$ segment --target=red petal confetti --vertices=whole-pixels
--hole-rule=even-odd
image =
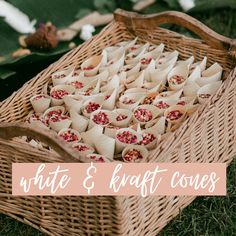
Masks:
[[[152,111],[146,110],[148,109],[139,108],[135,110],[134,115],[137,120],[141,122],[147,122],[151,120],[153,116],[151,112]]]
[[[90,65],[91,66],[84,67],[83,70],[90,70],[94,69],[94,66]]]
[[[60,138],[61,137],[67,142],[71,142],[78,141],[78,136],[74,133],[72,132],[74,131],[69,130],[67,131],[66,131],[60,134]]]
[[[80,144],[82,145],[78,145],[74,146],[75,149],[80,152],[90,150],[90,148],[88,146],[84,145]]]
[[[97,124],[102,125],[110,124],[108,123],[110,122],[108,116],[105,112],[99,111],[101,112],[99,112],[95,115],[94,115],[92,120]]]
[[[85,108],[85,109],[87,113],[91,113],[95,111],[100,108],[100,105],[94,102],[89,102],[89,103]]]
[[[136,102],[132,99],[127,98],[129,97],[125,97],[122,102],[124,104],[133,104]]]
[[[176,120],[180,119],[183,115],[184,114],[180,111],[178,110],[174,110],[170,112],[169,112],[167,116],[168,119],[171,120]]]
[[[56,99],[61,99],[65,96],[69,94],[67,91],[60,89],[59,90],[55,90],[51,92],[51,97],[55,98]]]
[[[160,101],[156,104],[155,105],[155,106],[161,109],[167,109],[169,106],[166,102]]]
[[[156,138],[153,134],[149,133],[144,133],[143,135],[142,133],[142,138],[143,138],[141,142],[138,144],[143,145],[147,145],[154,141],[155,139],[156,141]]]
[[[70,85],[74,86],[76,89],[80,89],[84,87],[83,83],[78,81],[73,81],[75,82],[71,82]]]
[[[127,115],[119,114],[116,118],[117,121],[121,121],[126,119],[128,116]]]
[[[152,58],[142,58],[141,60],[141,64],[146,65],[147,65],[151,62]]]
[[[123,159],[128,162],[130,162],[138,160],[143,158],[143,157],[140,152],[141,151],[139,151],[135,149],[133,149],[129,150],[124,156]]]
[[[178,75],[175,75],[171,77],[169,81],[173,84],[175,85],[182,84],[185,80],[186,79],[182,76]]]
[[[137,143],[137,136],[132,133],[129,131],[124,131],[120,133],[116,136],[119,141],[123,143],[129,144],[133,144]]]

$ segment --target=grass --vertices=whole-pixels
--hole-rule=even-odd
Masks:
[[[200,235],[209,236],[232,236],[236,235],[236,159],[234,159],[227,172],[227,196],[223,197],[199,197],[191,204],[187,207],[173,220],[163,230],[160,235],[163,236],[202,236]],[[217,11],[212,10],[199,13],[193,13],[193,16],[197,18],[221,34],[234,38],[236,37],[236,10],[226,9],[225,10]],[[18,222],[11,218],[0,214],[0,236],[13,236],[17,235],[22,236],[41,236],[43,234],[29,226]],[[175,29],[183,33],[187,32],[177,26]],[[156,9],[152,9],[153,12]]]

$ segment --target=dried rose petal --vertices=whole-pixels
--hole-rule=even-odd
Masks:
[[[141,122],[147,122],[151,120],[153,116],[151,112],[151,111],[148,110],[143,108],[140,108],[136,109],[134,113],[134,117]]]
[[[169,81],[173,84],[175,85],[182,84],[185,80],[185,78],[183,76],[179,75],[175,75],[171,77]]]
[[[93,116],[93,120],[96,124],[105,125],[109,123],[110,122],[108,116],[105,112],[99,111],[101,112],[99,112],[95,115]]]
[[[74,86],[76,89],[80,89],[84,87],[83,83],[78,81],[73,81],[75,82],[71,82],[70,85]]]
[[[89,102],[89,103],[85,108],[85,109],[87,113],[91,113],[95,111],[100,108],[100,105],[94,102]]]
[[[84,145],[80,144],[82,145],[78,145],[74,146],[75,149],[80,152],[90,150],[90,148],[88,146]]]
[[[66,75],[64,74],[56,74],[49,77],[53,78],[52,77],[56,79],[60,79],[66,77]]]
[[[183,105],[183,106],[187,104],[185,101],[180,101],[176,104],[179,105]]]
[[[153,96],[151,97],[146,97],[143,102],[143,104],[152,104],[153,100],[154,102],[155,97]]]
[[[84,67],[83,70],[90,70],[94,69],[94,66],[90,65],[91,66]]]
[[[166,102],[160,101],[156,104],[155,105],[155,106],[161,109],[167,109],[169,106]]]
[[[106,95],[105,98],[105,100],[109,99],[111,95]]]
[[[151,62],[152,58],[142,58],[141,60],[141,64],[146,65],[147,65]]]
[[[101,155],[100,157],[93,155],[95,156],[91,155],[89,157],[90,159],[96,161],[94,162],[104,163],[105,161],[103,157]]]
[[[126,119],[128,116],[127,115],[119,114],[116,118],[117,121],[121,121]]]
[[[132,133],[129,131],[124,131],[120,133],[116,136],[119,141],[123,143],[129,144],[133,144],[137,143],[137,136]]]
[[[42,98],[46,98],[46,96],[44,95],[38,95],[36,96],[35,96],[33,100],[35,101],[41,99]]]
[[[210,97],[212,95],[210,94],[201,94],[197,96],[201,97],[199,98],[205,99]]]
[[[142,133],[142,138],[143,138],[141,142],[138,144],[143,145],[147,145],[154,141],[156,138],[153,134],[149,133],[144,133],[143,135]]]
[[[124,104],[134,104],[135,103],[134,99],[130,99],[127,97],[125,97],[122,102]]]
[[[69,94],[67,91],[60,89],[59,90],[55,90],[51,92],[51,97],[55,98],[56,99],[61,99],[65,96]]]
[[[64,120],[69,119],[69,117],[65,115],[53,115],[55,116],[51,116],[49,119],[50,121],[55,122],[59,122]]]
[[[183,115],[184,114],[180,111],[178,110],[174,110],[170,112],[169,112],[167,116],[168,119],[171,120],[176,120],[180,119]]]
[[[67,131],[66,131],[60,134],[60,138],[61,137],[67,142],[71,142],[78,141],[78,137],[73,131],[69,130]]]
[[[141,152],[135,149],[132,149],[130,150],[124,155],[123,159],[127,161],[128,162],[135,161],[139,159],[142,159],[143,157],[141,153],[139,153]]]

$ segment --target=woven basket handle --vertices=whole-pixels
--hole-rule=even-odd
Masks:
[[[168,11],[158,14],[142,15],[132,12],[125,11],[121,9],[117,9],[114,14],[115,20],[121,22],[125,23],[126,26],[134,32],[136,28],[141,29],[152,29],[162,24],[176,24],[188,29],[193,32],[206,42],[210,46],[215,49],[228,50],[232,48],[232,47],[236,47],[236,40],[228,38],[217,33],[196,19],[184,13],[175,11]]]
[[[50,130],[42,129],[35,127],[29,126],[28,124],[20,123],[6,123],[2,122],[1,124],[0,122],[0,138],[6,140],[16,137],[23,136],[31,137],[32,138],[40,141],[48,145],[52,148],[62,157],[63,157],[63,161],[69,163],[74,162],[78,162],[79,157],[77,152],[65,142],[62,140]]]

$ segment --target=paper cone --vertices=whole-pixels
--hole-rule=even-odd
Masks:
[[[58,118],[53,117],[49,118],[49,124],[50,128],[57,132],[58,132],[63,129],[68,128],[69,128],[72,122],[70,118],[70,117],[64,115],[60,115],[59,117],[58,115]]]
[[[181,95],[183,91],[182,89],[178,91],[167,91],[163,92],[158,95],[157,94],[157,98],[166,98],[168,97],[170,99],[178,99]]]
[[[120,77],[117,75],[113,75],[106,85],[102,87],[101,86],[101,90],[100,88],[101,92],[104,92],[109,90],[113,90],[119,88],[120,84]]]
[[[89,129],[97,125],[104,127],[110,124],[115,118],[115,114],[113,112],[106,110],[98,109],[91,114],[89,124]]]
[[[71,67],[67,68],[61,71],[58,71],[52,74],[51,76],[53,84],[53,86],[55,86],[61,84],[65,84],[68,80],[69,78],[73,76],[74,71],[74,67]]]
[[[131,47],[135,45],[137,41],[138,38],[137,37],[133,40],[129,41],[124,41],[117,44],[119,46],[121,46],[125,48],[125,50],[126,50]]]
[[[69,85],[58,85],[53,87],[52,87],[50,92],[51,100],[51,105],[54,106],[59,106],[63,104],[64,103],[63,98],[63,96],[59,96],[58,98],[54,97],[54,93],[57,91],[65,91],[66,94],[64,96],[69,94],[73,94],[75,92],[75,88],[73,86]]]
[[[49,108],[51,102],[51,98],[48,95],[42,94],[38,95],[36,95],[30,98],[30,101],[32,105],[35,112],[38,113],[42,113]]]
[[[95,143],[95,147],[98,153],[102,155],[107,158],[107,159],[112,160],[114,159],[115,145],[115,139],[114,139],[103,134],[102,134],[97,137],[97,141]]]
[[[186,65],[188,68],[189,69],[193,63],[194,61],[194,56],[191,56],[191,57],[185,60],[181,60],[177,62],[177,66],[180,65]]]
[[[117,89],[112,89],[114,90],[109,90],[106,92],[104,94],[105,99],[102,106],[103,109],[112,110],[115,108],[117,94],[117,92],[118,94]],[[106,98],[107,97],[109,98]]]
[[[185,119],[186,111],[185,107],[180,105],[174,105],[170,107],[164,112],[164,116],[169,123],[172,124],[176,124],[180,123]],[[169,116],[175,111],[176,111],[180,114],[182,115],[178,116],[177,114],[175,119]]]
[[[80,160],[83,161],[83,158],[86,158],[86,156],[95,152],[94,148],[87,144],[83,143],[79,142],[81,143],[74,143],[72,146],[75,150],[79,152],[80,158],[81,156]]]
[[[79,113],[81,112],[81,108],[83,104],[83,98],[82,100],[81,96],[75,95],[65,95],[67,96],[63,97],[63,100],[68,111],[69,110],[74,109],[75,111]]]
[[[49,119],[52,115],[60,115],[65,113],[65,108],[62,106],[53,106],[55,107],[48,108],[44,113],[42,116],[43,119],[48,125]]]
[[[200,68],[201,72],[205,70],[206,69],[207,57],[204,57],[202,61],[199,61],[191,65],[190,70],[191,71],[193,71],[198,65]]]
[[[64,140],[65,141],[71,144],[77,143],[81,140],[81,136],[78,131],[68,128],[63,128],[65,129],[60,130],[58,134],[58,136]]]
[[[103,50],[107,52],[108,60],[108,61],[112,60],[116,58],[118,58],[125,53],[125,49],[126,48],[122,47],[110,46],[112,47],[108,47]]]
[[[210,84],[205,85],[198,90],[197,95],[198,100],[200,104],[201,104],[207,101],[209,98],[210,97],[215,94],[220,87],[221,87],[222,81],[216,81],[218,82],[214,82]]]
[[[142,71],[134,75],[132,75],[126,79],[126,83],[125,85],[128,89],[131,88],[141,88],[143,86],[144,78],[144,71]]]
[[[195,68],[187,79],[187,83],[196,82],[201,76],[201,70],[200,66],[196,66]]]
[[[104,134],[112,138],[115,138],[117,131],[118,130],[121,128],[111,125],[109,125],[105,127],[105,129]]]
[[[164,134],[165,132],[165,124],[166,120],[164,116],[159,117],[161,118],[157,118],[147,123],[146,122],[145,128],[147,132],[154,132],[156,134]]]
[[[128,145],[122,152],[122,158],[124,162],[132,163],[136,163],[140,162],[144,160],[148,157],[149,152],[148,151],[144,146],[136,145]],[[140,156],[135,156],[135,153],[138,151],[140,154]],[[126,155],[129,154],[130,152],[130,155]],[[134,155],[134,156],[132,155],[133,153]]]
[[[115,137],[116,143],[116,153],[121,153],[125,147],[129,145],[130,144],[135,144],[139,143],[142,139],[142,136],[135,131],[129,128],[123,128],[118,130]],[[123,135],[124,139],[129,140],[129,142],[123,142],[123,139],[121,142],[121,138]],[[133,136],[133,138],[131,139],[128,137],[127,132],[128,132],[130,136]]]
[[[119,99],[119,103],[118,104],[119,108],[127,109],[132,110],[136,107],[141,103],[142,103],[142,102],[145,97],[146,96],[142,94],[128,93],[130,94],[126,94],[122,95]]]
[[[153,101],[153,105],[157,107],[159,110],[160,115],[163,115],[166,109],[167,109],[171,106],[176,105],[178,101],[178,99],[176,99],[165,97],[164,98],[156,97],[157,98]]]
[[[175,65],[178,59],[179,52],[178,51],[174,51],[172,52],[162,53],[160,57],[156,60],[156,67],[159,69],[163,69],[164,66],[165,68],[170,65],[173,64],[173,66]]]
[[[106,158],[102,155],[98,154],[93,154],[95,153],[91,154],[90,154],[85,157],[87,158],[81,158],[82,161],[86,163],[92,163],[90,162],[97,163],[109,163],[110,161],[110,160]]]
[[[140,105],[134,109],[133,118],[134,118],[134,122],[140,123],[141,125],[146,123],[149,122],[154,119],[160,114],[160,110],[156,107],[153,105]]]
[[[188,83],[184,86],[183,91],[185,97],[196,97],[197,95],[197,91],[198,91],[200,87],[197,83],[193,82],[190,82]]]
[[[76,110],[71,109],[70,111],[70,115],[72,122],[72,128],[76,130],[81,133],[81,132],[85,132],[87,128],[89,123],[88,119],[78,114]]]
[[[84,116],[88,117],[88,118],[92,115],[90,114],[96,110],[101,109],[102,105],[104,101],[104,97],[102,96],[100,97],[95,97],[88,100],[84,102],[84,103],[81,109]]]
[[[101,125],[97,125],[93,127],[93,128],[86,132],[81,133],[81,137],[82,137],[84,143],[88,144],[94,148],[95,147],[94,145],[97,140],[97,137],[103,133],[103,127],[99,126]]]
[[[177,66],[172,69],[168,75],[167,79],[168,81],[169,86],[171,90],[175,91],[183,88],[186,82],[187,77],[189,72],[188,67],[186,64],[180,64],[182,65]],[[174,76],[178,76],[184,79],[183,80],[183,81],[179,83],[175,82],[174,77]]]
[[[98,55],[100,56],[94,55],[96,56],[93,56],[88,59],[81,64],[81,70],[84,71],[85,76],[93,76],[97,74],[103,58],[103,55]]]
[[[127,127],[130,123],[131,122],[133,113],[129,110],[125,109],[117,109],[113,111],[115,115],[115,119],[112,121],[112,125],[120,127]]]
[[[139,61],[136,65],[132,64],[125,65],[122,69],[122,71],[126,72],[126,77],[128,77],[138,73],[139,72],[141,67],[141,63]]]
[[[130,94],[135,93],[145,95],[147,94],[147,89],[143,88],[131,88],[126,90],[125,90],[124,94]]]

